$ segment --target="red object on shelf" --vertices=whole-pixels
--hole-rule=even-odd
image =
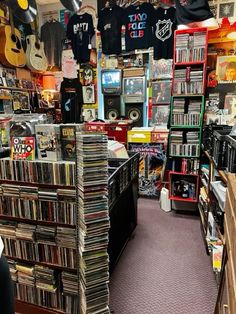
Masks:
[[[127,143],[127,134],[128,130],[131,130],[132,126],[133,125],[129,122],[124,123],[120,121],[116,120],[118,121],[113,120],[115,121],[110,123],[104,122],[86,122],[85,125],[85,130],[87,131],[100,132],[106,132],[109,138],[111,138],[117,141],[126,145]]]
[[[189,174],[184,172],[180,172],[170,171],[169,174],[169,199],[171,200],[187,202],[194,202],[194,203],[198,202],[199,188],[199,175],[197,174]],[[181,180],[182,179],[185,177],[195,177],[196,179],[195,183],[196,185],[195,191],[196,195],[196,198],[186,198],[178,196],[176,196],[172,195],[172,176],[179,176]]]
[[[151,141],[152,143],[156,143],[157,141],[157,143],[164,142],[166,144],[167,144],[168,138],[169,130],[156,130],[155,132],[155,130],[151,132]]]

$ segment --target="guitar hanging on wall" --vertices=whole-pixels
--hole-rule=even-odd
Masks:
[[[48,62],[45,54],[44,47],[44,43],[40,41],[38,34],[38,30],[36,20],[34,24],[35,28],[35,35],[28,35],[26,38],[27,45],[26,54],[26,63],[28,68],[33,71],[46,71],[48,66]]]
[[[13,67],[24,67],[26,63],[26,58],[23,47],[22,46],[21,39],[21,35],[18,29],[14,28],[12,12],[10,8],[9,7],[10,17],[10,25],[8,25],[0,27],[0,36],[1,40],[0,51],[0,61],[3,65]]]

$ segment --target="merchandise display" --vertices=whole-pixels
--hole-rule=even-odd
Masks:
[[[129,240],[145,232],[141,242],[149,241],[149,232],[153,230],[142,217],[153,209],[148,204],[139,219],[142,226],[133,234],[138,221],[138,196],[143,197],[139,204],[150,202],[154,209],[151,219],[158,231],[163,218],[170,225],[171,251],[179,239],[178,229],[191,233],[190,223],[200,222],[203,241],[219,288],[215,314],[236,313],[235,285],[236,281],[235,247],[234,243],[236,208],[234,188],[236,168],[236,78],[235,21],[236,3],[204,0],[116,1],[57,0],[53,4],[35,0],[6,0],[0,6],[0,166],[0,257],[6,259],[12,279],[16,301],[14,313],[52,314],[110,314],[114,312],[132,312],[129,307],[112,308],[114,295],[112,274],[121,255],[128,252],[124,249]],[[147,251],[137,250],[146,260],[139,265],[147,265],[150,252],[160,248],[162,236],[156,249],[147,244]],[[186,259],[195,255],[181,251]],[[180,227],[173,223],[186,220]],[[197,283],[188,275],[195,288]],[[152,310],[141,308],[146,314]],[[204,312],[200,308],[194,312]]]

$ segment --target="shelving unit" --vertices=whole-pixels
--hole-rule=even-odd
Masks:
[[[168,149],[169,157],[172,161],[172,170],[169,175],[169,197],[172,201],[198,203],[199,185],[199,170],[201,150],[202,134],[202,129],[204,113],[204,94],[206,83],[206,69],[208,37],[208,32],[206,28],[195,28],[184,30],[176,30],[174,38],[174,53],[173,72],[172,95],[170,107],[170,114],[169,118],[170,128],[168,143]],[[194,189],[194,196],[187,196],[192,195]],[[175,185],[179,182],[179,187]],[[185,191],[186,187],[190,190]],[[173,188],[175,186],[175,193]],[[179,189],[179,193],[176,192]]]

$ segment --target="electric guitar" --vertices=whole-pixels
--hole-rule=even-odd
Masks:
[[[1,41],[0,50],[0,62],[4,65],[12,67],[24,67],[26,63],[26,58],[21,42],[21,35],[19,31],[15,28],[13,22],[12,13],[10,9],[10,25],[8,25],[0,27],[0,37]]]
[[[38,32],[37,23],[35,19],[34,25],[35,31],[35,35],[30,35],[26,37],[27,48],[26,49],[26,63],[28,68],[33,71],[46,71],[48,66],[48,62],[45,54],[44,47],[44,43],[40,41],[38,34]]]

